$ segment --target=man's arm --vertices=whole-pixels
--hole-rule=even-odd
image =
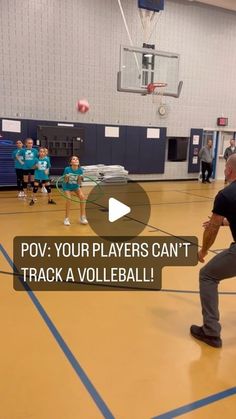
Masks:
[[[224,221],[224,216],[221,216],[213,213],[210,219],[206,224],[205,229],[203,235],[203,242],[202,247],[199,251],[198,253],[198,257],[199,261],[203,263],[204,262],[204,258],[207,254],[208,251],[213,244],[217,236],[220,226],[222,226]]]
[[[229,152],[228,148],[226,148],[224,154],[224,156],[223,156],[226,161],[227,161],[227,160],[229,156]]]
[[[202,158],[203,150],[203,146],[200,150],[198,155],[200,159]]]

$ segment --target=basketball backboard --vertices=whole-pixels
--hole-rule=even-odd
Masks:
[[[168,84],[163,95],[168,96],[179,97],[182,86],[183,83],[179,81],[179,62],[180,58],[179,54],[175,53],[160,51],[149,48],[142,48],[130,46],[121,46],[120,53],[120,69],[118,73],[117,88],[118,91],[125,92],[147,94],[147,86],[151,83],[161,82]]]

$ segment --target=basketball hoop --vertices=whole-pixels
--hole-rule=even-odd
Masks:
[[[158,82],[154,83],[149,83],[147,86],[147,92],[150,94],[162,94],[162,91],[154,91],[158,88],[162,89],[163,88],[167,86],[167,83],[161,82]]]
[[[167,87],[167,83],[163,82],[157,82],[153,83],[149,83],[147,86],[147,93],[152,95],[152,101],[154,105],[155,105],[159,116],[163,117],[167,116],[167,107],[165,103],[163,103],[163,98],[164,92],[165,87]]]

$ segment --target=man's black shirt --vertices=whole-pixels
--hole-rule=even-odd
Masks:
[[[218,192],[218,193],[215,198],[212,212],[219,215],[224,216],[228,220],[232,235],[235,242],[236,242],[236,180],[235,180],[228,186],[222,190]]]

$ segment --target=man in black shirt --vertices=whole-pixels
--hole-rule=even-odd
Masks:
[[[234,240],[230,247],[213,257],[200,271],[200,296],[202,308],[203,320],[203,326],[192,325],[190,329],[191,335],[213,347],[222,347],[222,341],[220,335],[221,327],[219,321],[218,298],[218,287],[219,281],[236,276],[236,154],[232,154],[226,162],[225,171],[225,175],[230,184],[218,193],[215,199],[211,219],[203,224],[205,228],[203,236],[203,242],[202,247],[198,253],[198,260],[203,263],[208,251],[213,244],[219,231],[220,226],[229,226]]]

